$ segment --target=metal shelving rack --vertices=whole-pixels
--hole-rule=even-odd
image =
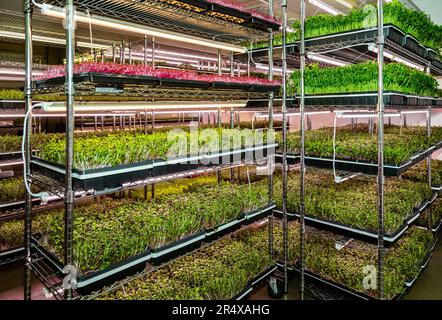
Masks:
[[[73,158],[75,86],[74,79],[74,5],[81,9],[87,9],[92,14],[100,14],[107,17],[117,17],[123,20],[135,21],[141,24],[150,24],[163,29],[170,29],[206,39],[220,39],[229,43],[238,43],[246,39],[262,37],[267,34],[262,31],[209,17],[205,17],[165,4],[150,4],[149,0],[141,4],[136,4],[131,1],[125,0],[79,1],[66,0],[65,20],[66,26],[66,65],[65,69],[66,83],[65,87],[66,101],[66,146],[65,180],[64,184],[52,182],[43,175],[36,174],[31,172],[31,154],[29,137],[32,128],[29,122],[26,128],[25,150],[26,176],[33,181],[41,181],[49,190],[53,194],[64,200],[65,214],[64,220],[65,226],[65,234],[64,263],[57,268],[57,261],[53,261],[52,256],[36,245],[32,235],[32,197],[27,191],[26,196],[24,216],[25,224],[25,285],[24,296],[26,300],[31,299],[31,271],[35,274],[48,288],[56,298],[72,299],[76,294],[74,287],[76,280],[73,270],[73,208],[76,194],[73,184]],[[26,112],[30,110],[33,104],[32,98],[33,92],[32,65],[32,18],[35,0],[24,0],[25,26],[25,108]],[[153,185],[157,182],[228,168],[232,169],[239,164],[231,163],[229,165],[216,167],[204,168],[156,177],[123,185],[119,190],[123,190],[142,186]],[[269,114],[273,115],[273,93],[270,89],[269,93],[261,94],[261,98],[269,98]],[[269,197],[271,202],[273,182],[273,175],[269,174]],[[220,35],[217,28],[221,25],[227,26],[228,33]],[[266,162],[272,169],[273,157],[268,153]],[[65,1],[53,0],[42,3],[60,5]],[[269,65],[269,80],[273,79],[273,67]],[[164,98],[169,94],[177,94],[175,89],[164,92]],[[268,32],[271,45],[273,28],[269,27]],[[230,124],[233,125],[233,109],[230,113]],[[273,16],[272,1],[270,1],[269,11]],[[269,128],[273,128],[273,118],[271,116]],[[221,66],[219,62],[217,72],[221,74]],[[218,50],[218,61],[221,62],[221,54]],[[273,239],[269,239],[269,246],[273,246]],[[273,235],[271,226],[270,222],[268,231]],[[270,46],[269,53],[273,57],[273,51]],[[175,19],[183,16],[187,19]],[[205,97],[212,97],[208,93]],[[287,22],[285,17],[285,26]],[[254,217],[253,213],[250,218]]]
[[[377,49],[378,77],[377,110],[376,109],[378,125],[377,134],[378,156],[377,170],[378,208],[378,250],[377,283],[380,301],[384,299],[384,238],[385,234],[384,225],[384,186],[385,182],[384,161],[384,118],[385,114],[384,93],[384,81],[383,77],[384,65],[384,48],[386,45],[419,61],[425,60],[397,45],[390,41],[386,42],[384,34],[383,1],[377,0],[377,37],[376,41]],[[302,136],[300,163],[301,161],[301,206],[300,213],[301,229],[304,229],[304,224],[305,208],[302,204],[304,203],[304,184],[303,173],[305,169],[305,149],[304,140],[305,134],[303,125],[301,125],[301,138]],[[303,61],[305,58],[305,42],[303,30],[300,43],[301,65],[301,77],[303,77],[304,68]],[[314,51],[319,51],[339,48],[339,44],[331,42],[331,44],[310,48]],[[303,119],[303,114],[305,102],[304,91],[304,82],[301,80],[301,95],[300,99],[301,119]],[[427,107],[429,114],[427,123],[428,133],[429,137],[431,134],[431,105]],[[431,187],[431,152],[427,159],[428,169],[429,184]],[[300,268],[301,276],[301,292],[303,292],[304,282],[303,274],[305,267],[302,261]],[[427,71],[439,72],[439,70],[430,64]],[[304,237],[301,235],[301,258],[304,255],[303,248]],[[304,28],[305,15],[301,16],[301,30]],[[349,46],[349,43],[343,42],[341,45]],[[301,0],[301,6],[304,6],[304,0]],[[354,43],[351,45],[356,45],[361,43]]]
[[[339,50],[343,47],[366,45],[374,42],[378,49],[376,59],[378,67],[378,92],[372,95],[377,98],[376,104],[368,105],[369,109],[375,105],[378,124],[377,136],[378,160],[376,165],[377,187],[378,202],[377,200],[378,231],[376,237],[378,250],[377,283],[380,301],[384,299],[384,264],[385,244],[384,215],[384,193],[385,175],[384,152],[384,130],[385,106],[384,99],[385,95],[383,78],[384,62],[384,47],[388,46],[405,55],[427,65],[427,72],[438,75],[441,70],[431,62],[384,38],[383,0],[377,0],[377,27],[371,31],[375,36],[356,41],[349,42],[334,40],[336,35],[325,36],[330,40],[328,44],[313,46],[308,44],[316,41],[316,39],[305,39],[305,0],[300,0],[301,16],[301,34],[300,41],[295,44],[286,44],[286,35],[282,35],[282,45],[274,49],[282,51],[282,58],[279,62],[283,69],[286,68],[287,63],[286,54],[293,56],[290,60],[292,67],[299,67],[301,75],[300,90],[300,96],[290,99],[284,95],[282,99],[283,103],[284,125],[282,154],[283,180],[283,194],[282,211],[278,212],[286,221],[288,215],[299,218],[300,226],[300,260],[296,270],[300,275],[300,298],[305,299],[306,282],[306,272],[310,280],[313,276],[306,270],[305,261],[305,229],[306,225],[305,196],[305,173],[306,169],[305,138],[306,125],[305,121],[306,111],[329,110],[351,110],[361,107],[348,104],[340,104],[332,105],[328,104],[320,105],[313,103],[308,104],[308,97],[305,93],[304,75],[308,52],[312,51],[316,52],[320,51]],[[286,115],[287,111],[286,100],[293,101],[295,105],[299,105],[300,121],[300,133],[301,141],[300,154],[295,157],[300,168],[300,199],[299,214],[293,215],[287,212],[287,177],[288,157],[287,150]],[[431,113],[433,102],[423,106],[409,105],[387,105],[391,108],[402,109],[417,109],[424,110],[428,113],[427,122],[427,136],[431,137]],[[431,188],[431,156],[435,148],[423,155],[427,160],[428,182]],[[287,255],[279,266],[284,270],[284,291],[287,292],[287,272],[293,268],[287,267]],[[266,49],[259,49],[251,51],[258,53],[262,62],[269,61],[265,54]],[[287,250],[286,231],[284,228],[284,254]],[[430,213],[429,223],[430,231],[432,226]],[[356,63],[360,61],[351,59],[349,62]],[[344,230],[334,230],[339,233]],[[373,59],[372,55],[367,58]]]

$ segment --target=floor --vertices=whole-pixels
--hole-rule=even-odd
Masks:
[[[439,235],[439,241],[429,264],[415,284],[404,298],[406,300],[442,300],[442,232]],[[20,262],[16,262],[0,267],[0,300],[18,300],[23,299],[23,267]],[[37,300],[46,299],[43,290],[43,286],[39,283],[37,279],[33,279],[32,284],[32,299]],[[282,299],[291,300],[295,300],[299,299],[299,287],[297,282],[293,281],[289,286],[289,293]],[[263,287],[253,294],[250,298],[252,300],[263,300],[270,299],[267,293],[267,288]],[[312,299],[308,297],[306,299]]]

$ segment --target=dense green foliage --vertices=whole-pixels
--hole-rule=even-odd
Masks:
[[[14,89],[0,89],[0,100],[20,100],[24,99],[24,95],[23,91]]]
[[[192,254],[175,261],[168,265],[121,286],[100,298],[108,300],[118,299],[133,300],[146,299],[150,300],[203,299],[229,299],[244,289],[249,281],[274,263],[265,252],[264,243],[246,242],[247,238],[236,236],[219,241]],[[281,231],[278,238],[282,238]]]
[[[102,299],[228,299],[246,287],[249,280],[274,263],[267,254],[268,230],[266,224],[259,227],[251,227],[157,270],[143,275],[100,297]],[[364,289],[363,281],[367,274],[363,272],[365,267],[377,265],[377,253],[376,246],[354,240],[338,252],[334,244],[341,236],[307,227],[306,232],[306,253],[305,260],[307,269],[325,278],[341,284],[353,290],[377,297],[376,290]],[[413,227],[393,248],[387,250],[385,264],[385,295],[390,299],[404,291],[405,281],[417,275],[424,258],[428,251],[432,238],[431,233]],[[289,263],[299,262],[299,224],[295,222],[289,224]],[[274,260],[282,260],[282,223],[276,223],[274,229]]]
[[[395,165],[403,163],[407,161],[413,156],[427,149],[438,142],[442,141],[442,127],[433,127],[431,138],[427,137],[426,127],[405,127],[401,129],[399,126],[385,126],[385,132],[384,139],[385,143],[384,150],[384,163]],[[343,159],[373,162],[377,162],[377,134],[370,135],[368,132],[368,125],[364,124],[359,124],[352,129],[352,125],[338,127],[336,138],[336,159]],[[333,158],[333,128],[326,127],[316,130],[306,130],[305,149],[306,155],[311,156],[327,158]],[[287,138],[288,153],[298,154],[300,149],[300,137],[299,132],[291,132]],[[277,139],[281,144],[281,136],[279,135]]]
[[[2,203],[23,200],[24,198],[24,188],[23,179],[21,178],[8,178],[6,179],[0,179],[0,203]]]
[[[83,170],[114,166],[139,162],[151,159],[167,158],[184,151],[184,155],[191,149],[190,144],[194,139],[198,142],[198,146],[193,152],[203,154],[215,151],[230,149],[231,141],[223,138],[242,135],[240,145],[235,145],[235,148],[254,145],[255,139],[259,143],[258,135],[262,136],[264,143],[267,137],[262,130],[236,129],[212,129],[200,131],[195,134],[186,129],[175,135],[171,135],[165,130],[147,134],[136,132],[125,132],[92,134],[85,136],[80,136],[74,140],[74,168]],[[37,154],[41,158],[50,162],[61,164],[65,164],[65,139],[61,136],[55,136],[40,145]]]
[[[306,213],[310,216],[324,219],[363,229],[367,229],[373,232],[377,232],[378,228],[377,203],[377,190],[375,178],[357,179],[352,179],[340,184],[335,184],[332,174],[326,170],[308,169],[306,176],[306,194],[305,198],[306,206]],[[384,221],[386,233],[393,233],[403,224],[405,219],[413,213],[415,208],[431,197],[432,193],[428,183],[405,180],[398,178],[388,178],[385,183],[385,208]],[[288,188],[287,205],[289,212],[299,212],[299,188],[300,182],[299,173],[293,171],[288,178]],[[281,180],[277,177],[274,188],[274,201],[280,208],[282,205],[282,187]]]
[[[210,230],[224,223],[235,219],[243,213],[268,205],[268,192],[266,184],[239,185],[224,183],[219,186],[208,180],[208,185],[196,183],[186,186],[181,186],[170,192],[166,191],[152,202],[131,199],[127,199],[97,202],[91,204],[77,205],[74,211],[74,246],[75,264],[82,273],[103,269],[118,262],[143,252],[148,248],[158,248],[205,229]],[[40,243],[45,245],[59,257],[63,256],[64,227],[62,210],[57,210],[48,214],[49,220]]]
[[[431,214],[431,228],[437,228],[442,218],[442,199],[439,197],[432,203],[430,208],[428,209],[419,217],[418,221],[419,225],[427,227],[429,226],[430,222],[429,217],[430,219],[430,212]]]
[[[378,85],[378,64],[372,61],[340,67],[319,68],[318,65],[312,65],[306,68],[305,73],[305,94],[316,94],[358,93],[377,91]],[[440,95],[437,80],[424,72],[409,67],[400,63],[390,63],[384,65],[384,89],[388,91],[397,91],[403,93],[414,94],[431,97]],[[288,95],[300,94],[300,71],[294,71],[290,77],[288,88]]]
[[[371,265],[376,271],[377,261],[377,246],[368,244],[355,240],[339,251],[335,249],[335,243],[340,237],[327,232],[313,231],[308,231],[306,239],[306,268],[328,279],[341,284],[358,292],[362,292],[372,296],[377,297],[377,290],[367,289],[363,287],[364,279],[367,275],[363,269]],[[385,295],[387,299],[391,299],[400,294],[405,290],[405,286],[404,282],[413,278],[420,272],[421,266],[426,255],[429,251],[432,240],[432,234],[424,230],[416,228],[412,228],[401,240],[390,249],[387,250],[385,260]]]
[[[412,167],[408,170],[402,175],[404,178],[409,179],[416,181],[424,182],[428,181],[427,160],[423,160],[418,164]],[[442,187],[442,161],[433,159],[431,161],[431,178],[432,186],[437,187]]]
[[[384,4],[384,24],[392,24],[402,30],[405,34],[413,36],[424,45],[434,49],[438,52],[442,47],[442,27],[432,22],[426,14],[407,8],[397,0],[393,0],[392,2]],[[361,29],[371,28],[377,26],[377,11],[375,6],[368,5],[361,8],[352,9],[347,15],[339,15],[319,14],[312,16],[306,18],[305,25],[306,38],[310,38]],[[300,39],[300,23],[298,19],[292,26],[293,32],[288,33],[287,43],[292,43]],[[274,36],[274,45],[282,45],[282,40],[281,33]],[[256,48],[268,47],[267,41],[262,41],[252,45]]]

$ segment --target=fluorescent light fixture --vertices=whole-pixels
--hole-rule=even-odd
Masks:
[[[352,9],[354,7],[353,4],[352,4],[349,2],[345,0],[337,0],[335,1],[341,4],[350,9]]]
[[[427,114],[430,112],[427,110],[412,110],[410,111],[402,111],[399,113],[404,114]]]
[[[108,111],[131,110],[153,110],[157,109],[161,110],[168,109],[180,109],[175,112],[180,112],[181,109],[196,109],[200,108],[207,109],[232,108],[242,108],[247,105],[247,101],[210,102],[199,102],[168,101],[164,102],[102,102],[76,103],[74,106],[75,111]],[[61,112],[66,110],[65,102],[45,102],[43,105],[43,110],[47,112]]]
[[[386,50],[384,50],[384,57],[396,62],[402,63],[412,68],[416,69],[420,71],[424,71],[426,69],[425,68],[421,66],[404,59]],[[369,50],[375,53],[377,53],[379,52],[377,47],[373,44],[369,45]]]
[[[75,46],[82,47],[97,49],[110,49],[112,46],[100,44],[87,42],[77,41]]]
[[[185,34],[161,29],[148,26],[141,26],[138,24],[106,17],[95,15],[87,15],[77,11],[75,15],[75,21],[77,22],[89,24],[117,30],[123,33],[127,32],[136,34],[145,35],[181,42],[223,50],[233,52],[244,53],[247,49],[241,46],[224,43],[212,40],[208,40]],[[40,10],[43,14],[61,19],[65,19],[65,10],[59,7],[47,5]]]
[[[330,58],[317,54],[308,53],[307,56],[309,59],[318,61],[333,65],[342,67],[347,65],[349,64],[342,61],[336,59]]]
[[[269,66],[267,65],[257,63],[256,65],[255,63],[255,67],[258,69],[263,70],[269,70]],[[282,73],[282,68],[274,67],[273,66],[273,71]],[[294,70],[287,68],[287,73],[290,73]]]
[[[330,111],[316,111],[312,112],[306,112],[303,114],[308,115],[314,115],[329,114],[332,112]],[[299,116],[302,114],[298,112],[299,113],[287,113],[286,116]],[[270,116],[267,114],[261,114],[256,116],[258,118],[267,118]],[[283,114],[279,113],[278,114],[274,114],[273,117],[278,117],[278,118],[283,116]]]
[[[155,55],[155,58],[158,59],[163,59],[169,61],[177,61],[183,63],[185,62],[193,64],[198,64],[198,61],[189,59],[182,58],[170,57],[162,55]],[[144,54],[136,53],[132,53],[132,59],[135,60],[144,60]],[[112,57],[112,54],[105,54],[106,57]],[[152,58],[152,55],[147,55],[147,58]],[[127,59],[129,58],[128,54],[126,54],[125,57]],[[116,53],[116,57],[120,57],[120,55]]]
[[[333,15],[337,15],[342,14],[344,13],[334,8],[319,0],[309,0],[309,4],[310,3],[323,10]]]
[[[367,113],[363,114],[357,113],[344,114],[343,112],[338,112],[336,115],[337,118],[342,119],[361,118],[377,118],[379,114],[375,113]],[[385,113],[384,116],[385,118],[400,117],[401,117],[401,114],[399,113]]]
[[[0,69],[0,75],[4,75],[3,74],[8,76],[9,75],[23,76],[25,75],[25,71],[24,70],[16,69]],[[43,72],[39,71],[33,71],[33,75],[43,75]]]
[[[44,36],[36,35],[32,35],[33,41],[48,43],[53,44],[65,45],[66,43],[65,39],[55,38]],[[22,33],[7,31],[1,31],[1,35],[2,37],[14,39],[19,40],[23,40],[25,39],[25,35],[26,34]]]

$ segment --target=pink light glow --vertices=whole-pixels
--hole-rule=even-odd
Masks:
[[[276,85],[280,85],[282,83],[277,80],[270,81],[266,79],[255,77],[237,77],[224,74],[223,75],[211,74],[201,74],[197,72],[189,70],[173,70],[162,68],[153,68],[152,66],[120,64],[112,63],[98,63],[87,62],[79,64],[74,64],[74,74],[92,72],[96,73],[125,75],[138,76],[148,76],[156,78],[167,79],[187,80],[213,82],[237,83],[244,84]],[[64,64],[59,66],[54,66],[43,72],[43,75],[36,77],[37,80],[41,80],[65,76],[65,68]]]

